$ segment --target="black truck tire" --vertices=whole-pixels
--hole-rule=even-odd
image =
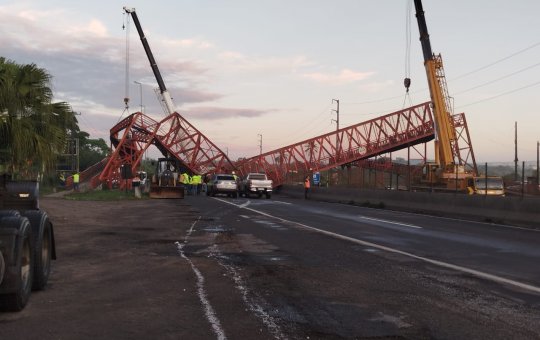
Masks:
[[[4,257],[1,251],[0,252],[0,286],[2,282],[4,277],[6,265]],[[14,216],[19,217],[20,213],[16,210],[4,210],[0,211],[0,218],[7,216]]]
[[[15,276],[3,278],[14,280],[12,283],[16,288],[15,292],[0,295],[0,309],[8,311],[20,311],[25,307],[29,299],[32,290],[33,274],[33,246],[31,228],[30,223],[27,218],[14,216],[12,217],[6,217],[2,219],[2,228],[17,228],[18,232],[13,259],[15,263],[14,270]],[[8,268],[5,269],[7,273]]]
[[[20,214],[18,210],[1,210],[0,213],[0,218],[6,216],[20,216]]]
[[[1,251],[0,252],[0,286],[3,280],[5,269],[5,263],[3,255]]]
[[[51,259],[56,259],[54,248],[54,240],[52,224],[49,219],[47,214],[43,211],[23,211],[23,216],[27,217],[30,222],[32,229],[34,264],[33,269],[34,273],[33,286],[33,290],[43,290],[47,284],[51,269]]]

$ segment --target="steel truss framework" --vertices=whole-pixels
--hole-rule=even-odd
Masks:
[[[240,173],[264,171],[273,179],[275,186],[282,184],[286,181],[287,177],[297,173],[307,174],[328,169],[358,161],[432,140],[434,136],[434,126],[429,102],[418,105],[329,133],[253,157],[237,164]]]
[[[415,106],[316,137],[244,160],[233,164],[221,150],[178,113],[173,113],[159,122],[139,112],[133,114],[127,117],[111,129],[111,141],[114,146],[114,151],[108,160],[97,180],[92,180],[92,187],[102,182],[111,185],[116,181],[122,186],[120,167],[126,163],[135,172],[145,152],[151,145],[155,145],[163,155],[175,157],[182,162],[183,171],[200,174],[216,172],[229,172],[235,169],[242,175],[251,172],[266,172],[274,182],[274,186],[282,185],[291,174],[307,174],[345,165],[370,166],[365,160],[383,154],[410,147],[422,154],[416,147],[435,138],[435,132],[430,103],[426,102]],[[455,163],[476,172],[476,165],[464,113],[453,116],[453,122],[457,132],[458,141],[454,147]]]
[[[125,165],[130,167],[133,174],[137,170],[146,150],[152,145],[156,146],[164,156],[174,157],[180,160],[183,171],[200,174],[234,168],[232,164],[226,155],[214,144],[179,114],[175,112],[158,122],[138,111],[125,118],[110,130],[111,141],[114,147],[114,151],[100,175],[98,180],[110,186],[116,182],[121,188],[125,185],[121,178],[121,167]]]

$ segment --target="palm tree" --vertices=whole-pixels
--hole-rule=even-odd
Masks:
[[[35,175],[46,170],[54,168],[57,156],[64,148],[66,137],[69,131],[78,131],[77,121],[71,107],[65,102],[52,103],[52,91],[50,85],[51,77],[46,70],[38,67],[34,64],[20,65],[0,57],[0,159],[1,163],[0,170],[9,173],[14,177]]]

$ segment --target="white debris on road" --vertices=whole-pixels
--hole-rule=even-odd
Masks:
[[[204,288],[204,283],[205,281],[203,276],[196,266],[194,264],[184,253],[183,248],[187,242],[193,230],[194,225],[200,220],[200,216],[196,221],[194,221],[185,238],[183,243],[176,241],[175,244],[177,248],[179,255],[189,263],[191,267],[197,278],[197,293],[202,304],[203,305],[205,314],[212,327],[213,330],[216,335],[218,340],[225,340],[226,338],[225,333],[217,316],[207,297],[206,292]]]

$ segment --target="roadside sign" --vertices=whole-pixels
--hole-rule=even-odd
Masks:
[[[314,174],[313,172],[313,181],[314,185],[319,185],[320,181],[320,174],[319,172],[315,172]]]

